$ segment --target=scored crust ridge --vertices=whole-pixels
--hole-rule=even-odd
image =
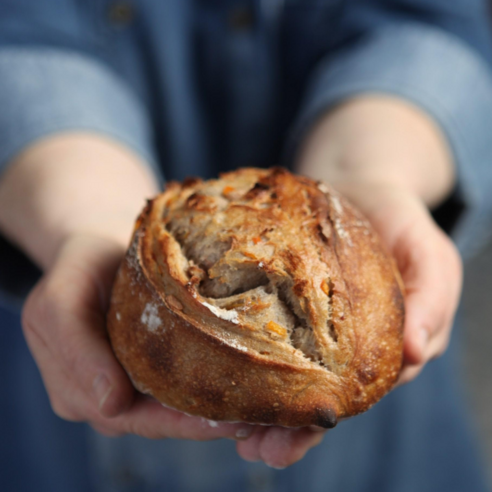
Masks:
[[[215,421],[238,421],[294,427],[309,425],[333,427],[339,420],[365,411],[393,387],[402,365],[403,299],[393,260],[388,256],[366,218],[328,185],[276,168],[268,170],[248,168],[220,175],[220,179],[205,181],[195,178],[169,183],[165,191],[149,202],[137,221],[132,243],[115,279],[107,327],[115,353],[137,388],[170,407]]]

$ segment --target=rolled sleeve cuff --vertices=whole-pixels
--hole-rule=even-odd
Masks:
[[[144,108],[130,89],[108,68],[98,61],[79,53],[50,48],[6,47],[0,49],[0,169],[9,163],[14,156],[34,141],[54,133],[70,131],[85,131],[99,133],[116,140],[130,148],[160,177],[152,146],[151,128]]]
[[[447,137],[454,155],[458,179],[457,194],[465,206],[452,232],[453,237],[462,252],[468,255],[484,243],[490,232],[492,173],[492,76],[486,63],[462,41],[452,35],[433,27],[417,24],[402,24],[383,28],[370,34],[358,43],[335,56],[324,59],[315,72],[298,119],[293,129],[290,142],[291,155],[309,128],[320,115],[331,107],[350,97],[364,93],[384,93],[403,98],[420,107],[436,121]]]

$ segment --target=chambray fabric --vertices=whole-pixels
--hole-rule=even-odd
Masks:
[[[98,435],[84,425],[65,422],[54,416],[34,362],[22,337],[18,313],[0,304],[0,391],[2,395],[0,406],[1,435],[0,444],[0,490],[10,492],[330,492],[484,492],[488,491],[462,391],[459,374],[456,370],[459,334],[456,328],[450,349],[444,357],[429,364],[417,380],[387,396],[367,413],[341,423],[327,434],[322,444],[310,451],[302,461],[280,472],[259,463],[246,463],[237,457],[232,441],[197,442],[173,440],[151,441],[133,436],[113,439]]]
[[[215,0],[135,0],[117,11],[110,0],[0,0],[0,166],[5,168],[19,152],[40,138],[66,131],[97,132],[130,147],[162,179],[179,179],[189,175],[210,176],[241,165],[265,166],[282,162],[290,166],[302,137],[319,114],[357,93],[382,93],[400,97],[422,108],[442,129],[449,141],[457,167],[458,185],[450,198],[435,215],[455,238],[463,253],[469,255],[483,243],[490,228],[492,201],[489,191],[492,183],[492,86],[490,70],[492,52],[485,0]],[[392,393],[366,414],[340,424],[306,459],[285,471],[273,471],[260,464],[247,464],[236,458],[232,442],[197,443],[173,440],[153,442],[133,437],[112,440],[96,435],[83,426],[63,422],[53,416],[38,373],[21,337],[18,308],[27,289],[39,274],[10,245],[0,240],[0,350],[1,390],[0,490],[31,491],[268,491],[442,491],[486,491],[456,376],[453,352],[428,366],[420,379]]]
[[[112,2],[108,0],[0,0],[0,167],[7,165],[18,152],[37,139],[62,131],[80,130],[102,133],[134,149],[161,178],[179,179],[188,175],[213,176],[220,171],[243,165],[291,164],[299,140],[319,114],[351,96],[364,93],[383,93],[402,98],[422,108],[440,126],[449,140],[460,181],[447,213],[452,215],[453,234],[463,254],[471,255],[489,236],[492,205],[488,192],[492,183],[492,139],[488,138],[492,122],[492,46],[485,0],[244,0],[142,0],[133,2],[131,18],[118,22],[107,21]],[[231,20],[238,10],[250,9],[251,25],[236,26]]]

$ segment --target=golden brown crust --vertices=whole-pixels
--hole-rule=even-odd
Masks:
[[[239,421],[296,427],[310,424],[333,428],[338,420],[365,411],[391,389],[398,376],[402,361],[403,298],[390,260],[366,219],[335,191],[307,178],[295,176],[282,168],[264,169],[243,169],[222,175],[220,179],[205,182],[195,179],[169,184],[165,192],[149,202],[138,220],[132,244],[117,274],[108,319],[108,328],[115,353],[139,390],[152,395],[167,406],[212,420]]]

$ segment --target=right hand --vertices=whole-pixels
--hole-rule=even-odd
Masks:
[[[105,329],[105,316],[109,303],[111,287],[117,268],[125,252],[125,246],[115,241],[92,235],[74,235],[64,242],[54,263],[31,293],[23,310],[23,328],[27,342],[40,370],[54,412],[64,420],[87,422],[96,430],[107,436],[117,436],[130,433],[152,439],[175,438],[202,440],[225,438],[243,441],[254,435],[239,451],[242,457],[250,461],[262,460],[274,467],[287,466],[302,458],[309,448],[320,443],[324,433],[306,429],[290,429],[218,422],[211,425],[206,419],[190,416],[164,407],[156,401],[135,391],[128,377],[114,356]]]
[[[128,377],[114,356],[105,329],[105,315],[109,302],[112,281],[125,250],[121,244],[101,237],[77,234],[66,241],[53,265],[30,294],[24,307],[22,323],[26,340],[39,368],[54,411],[61,418],[72,421],[85,421],[104,434],[113,436],[131,433],[150,438],[186,438],[202,440],[224,437],[244,440],[255,428],[246,424],[221,424],[213,427],[204,419],[187,416],[176,411],[164,408],[157,402],[142,395],[137,395]]]
[[[114,356],[105,329],[105,318],[113,279],[128,244],[135,217],[144,204],[144,199],[155,195],[159,189],[144,163],[127,148],[100,136],[89,133],[66,133],[42,139],[17,156],[0,179],[0,231],[21,249],[46,272],[27,300],[23,314],[23,326],[26,339],[39,368],[55,413],[67,420],[87,422],[103,434],[114,436],[130,433],[150,438],[181,438],[204,440],[224,437],[243,441],[255,431],[254,438],[242,443],[249,446],[239,448],[240,455],[249,460],[262,460],[273,466],[286,466],[300,459],[309,448],[320,442],[323,434],[306,429],[288,429],[227,423],[209,424],[205,419],[187,416],[179,412],[162,407],[158,402],[135,391],[128,377]]]

